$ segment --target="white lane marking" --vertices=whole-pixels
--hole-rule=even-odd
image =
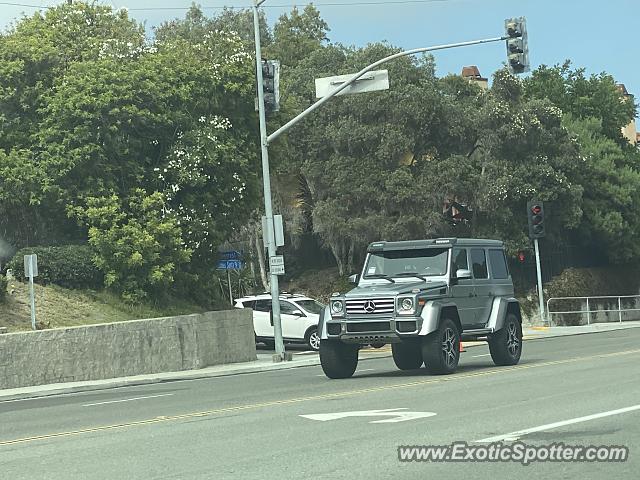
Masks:
[[[492,354],[488,353],[486,354],[476,355],[472,356],[472,358],[476,358],[481,357],[489,356]]]
[[[633,406],[599,413],[590,415],[557,422],[522,430],[517,431],[506,434],[490,437],[474,441],[476,443],[489,443],[501,441],[515,441],[519,439],[519,437],[532,433],[553,429],[564,426],[593,420],[606,417],[630,412],[640,410],[640,405],[635,405]]]
[[[84,407],[95,406],[115,403],[119,403],[140,400],[154,398],[170,396],[175,395],[172,393],[165,394],[161,394],[146,396],[136,397],[124,399],[108,401],[93,403],[81,405]]]
[[[421,412],[403,411],[407,408],[397,408],[393,409],[389,409],[362,411],[341,412],[320,414],[300,415],[300,416],[311,420],[326,421],[341,419],[351,417],[377,417],[375,416],[392,417],[382,420],[376,420],[368,423],[394,423],[430,417],[437,414],[433,412]]]

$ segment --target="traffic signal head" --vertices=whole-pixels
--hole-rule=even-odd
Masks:
[[[265,109],[268,112],[279,111],[279,102],[280,98],[279,91],[279,78],[280,66],[279,61],[273,60],[263,60],[262,65],[263,86]]]
[[[532,201],[527,204],[528,212],[529,236],[533,239],[544,237],[546,233],[545,228],[544,207],[542,202],[536,201]]]
[[[507,36],[513,38],[522,37],[523,33],[522,32],[522,26],[519,19],[506,19],[505,22],[505,29]]]
[[[526,22],[524,17],[519,17],[505,20],[505,30],[507,53],[508,67],[512,74],[524,73],[530,70],[528,51],[528,43],[526,27]]]

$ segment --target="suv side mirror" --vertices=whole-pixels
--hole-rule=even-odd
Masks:
[[[459,280],[470,279],[472,278],[472,274],[471,270],[465,269],[458,269],[456,272],[456,276],[455,278]]]
[[[348,277],[348,281],[351,283],[357,284],[359,281],[359,274],[352,274],[352,275]]]

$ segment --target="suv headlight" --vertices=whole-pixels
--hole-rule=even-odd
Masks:
[[[331,302],[330,309],[332,314],[342,314],[344,310],[344,302],[341,300],[332,300]]]
[[[401,314],[410,314],[414,313],[415,309],[415,302],[413,298],[409,297],[406,297],[398,299],[397,304],[397,312]]]

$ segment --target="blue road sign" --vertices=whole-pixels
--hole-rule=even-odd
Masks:
[[[219,258],[222,260],[242,260],[243,256],[242,252],[240,251],[222,251],[224,252],[219,252]]]
[[[243,268],[243,262],[240,260],[219,260],[218,262],[217,269],[224,270],[239,270]]]

